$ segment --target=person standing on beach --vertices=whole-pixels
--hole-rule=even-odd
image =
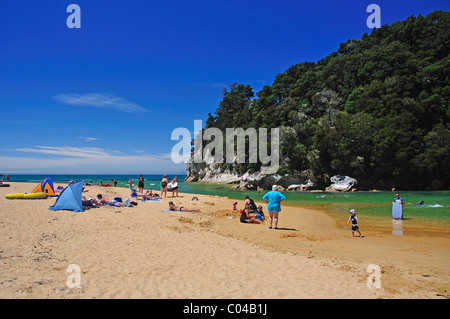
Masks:
[[[352,237],[354,237],[354,233],[356,230],[359,234],[359,237],[362,237],[361,233],[359,230],[359,224],[358,220],[356,216],[356,212],[355,209],[351,209],[349,212],[351,215],[348,220],[347,222],[347,226],[350,221],[352,224]]]
[[[162,199],[163,194],[165,194],[164,197],[165,199],[167,195],[167,186],[169,182],[167,178],[167,175],[164,175],[161,181],[161,192],[160,199]]]
[[[396,197],[395,197],[393,202],[392,203],[392,204],[397,203],[401,204],[402,206],[402,214],[401,219],[403,219],[403,208],[405,203],[403,199],[403,198],[400,197],[399,193],[396,193]]]
[[[143,193],[144,189],[144,180],[143,175],[140,175],[140,178],[138,180],[138,184],[139,192],[142,193]]]
[[[172,193],[172,197],[175,197],[175,191],[176,193],[176,197],[178,197],[178,183],[177,176],[175,176],[173,180],[171,182],[172,187],[171,189]]]
[[[278,191],[278,189],[277,185],[273,185],[272,187],[272,191],[271,191],[267,193],[263,196],[263,200],[265,200],[267,204],[268,202],[267,210],[269,213],[269,228],[272,229],[272,224],[274,221],[274,229],[278,229],[278,219],[279,213],[281,209],[280,203],[284,200],[286,200],[286,198],[283,194]]]
[[[396,193],[396,197],[395,197],[393,202],[391,203],[399,203],[403,205],[406,203],[404,202],[403,198],[400,197],[399,193]]]

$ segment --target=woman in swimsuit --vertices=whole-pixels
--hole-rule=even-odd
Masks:
[[[167,195],[167,186],[169,182],[168,183],[167,175],[164,175],[162,180],[161,181],[161,194],[160,198],[162,198],[162,195],[165,194],[164,197],[165,199]]]
[[[177,207],[171,200],[169,203],[169,210],[174,211],[192,212],[200,212],[200,210],[190,209],[183,207]]]
[[[138,186],[140,194],[141,193],[143,193],[144,189],[144,182],[143,175],[140,175],[140,177],[138,181]]]

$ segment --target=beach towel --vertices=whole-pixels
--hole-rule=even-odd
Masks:
[[[125,205],[127,207],[132,207],[132,205],[128,197],[127,199],[123,201],[123,205]]]

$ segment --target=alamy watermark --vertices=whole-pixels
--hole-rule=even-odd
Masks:
[[[75,4],[71,4],[67,7],[66,12],[68,13],[72,13],[67,17],[66,22],[66,24],[68,28],[72,29],[77,28],[77,29],[81,28],[81,9],[79,5]]]
[[[193,163],[227,163],[231,164],[256,163],[259,161],[262,165],[261,170],[262,174],[274,174],[278,171],[280,155],[280,139],[279,128],[272,128],[270,132],[270,141],[268,138],[268,128],[259,128],[258,131],[254,128],[226,128],[225,133],[225,138],[222,131],[217,128],[210,128],[202,130],[202,120],[194,120],[194,149],[192,154],[192,136],[190,131],[186,128],[177,128],[172,131],[171,139],[180,141],[172,148],[171,155],[172,161],[177,164],[182,163],[188,163],[192,157]],[[247,138],[248,140],[248,163],[246,160],[247,155],[246,150]],[[203,149],[203,141],[209,142]],[[270,156],[268,152],[270,144]],[[224,151],[224,143],[225,145],[225,154]]]
[[[72,274],[66,279],[66,284],[69,289],[77,288],[81,288],[81,270],[79,265],[75,264],[71,264],[67,267],[66,271]]]
[[[367,27],[372,29],[375,28],[380,28],[381,26],[381,9],[379,5],[375,4],[371,4],[367,7],[366,11],[367,13],[371,13],[368,17],[366,21],[366,23]]]
[[[370,264],[367,268],[367,273],[371,273],[371,274],[367,279],[367,287],[371,289],[376,288],[378,289],[381,288],[381,270],[379,266],[375,264]]]

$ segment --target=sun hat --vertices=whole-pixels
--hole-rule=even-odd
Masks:
[[[273,192],[274,191],[278,190],[278,186],[277,185],[273,185],[272,188]]]
[[[348,212],[351,213],[355,213],[356,212],[355,209],[352,209]]]
[[[233,204],[237,204],[237,201],[234,201]]]

